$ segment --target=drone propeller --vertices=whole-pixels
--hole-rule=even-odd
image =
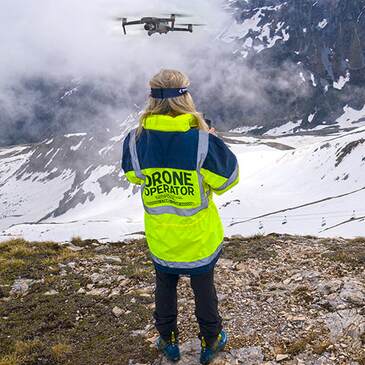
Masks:
[[[165,13],[161,15],[168,16],[183,17],[190,17],[193,15],[182,13]]]
[[[192,23],[186,23],[180,24],[181,23],[175,25],[182,26],[190,26],[188,25],[195,26],[206,26],[206,24],[194,23],[196,24]]]

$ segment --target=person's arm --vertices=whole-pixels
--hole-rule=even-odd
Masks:
[[[131,155],[129,147],[130,134],[129,132],[122,143],[122,156],[121,167],[124,172],[126,177],[128,181],[134,184],[141,185],[143,182],[143,180],[137,177],[132,165]]]
[[[201,169],[201,173],[204,177],[204,181],[209,185],[216,194],[221,195],[239,183],[239,168],[237,158],[221,139],[212,134],[209,134],[209,146],[207,155]]]

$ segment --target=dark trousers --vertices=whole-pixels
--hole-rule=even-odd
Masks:
[[[219,314],[218,309],[218,300],[214,284],[214,269],[206,273],[197,275],[191,275],[190,280],[191,286],[193,290],[195,298],[195,313],[200,329],[199,337],[204,337],[208,345],[212,344],[222,329],[222,319]],[[178,334],[177,321],[177,284],[179,279],[179,275],[166,273],[156,270],[155,310],[154,312],[155,324],[158,331],[163,339],[168,340],[172,331]]]

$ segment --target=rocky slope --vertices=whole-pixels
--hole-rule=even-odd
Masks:
[[[1,365],[50,364],[168,364],[156,351],[153,346],[156,336],[152,320],[154,283],[152,266],[148,259],[144,240],[102,244],[94,240],[84,241],[75,238],[70,245],[16,241],[0,243],[0,361]],[[365,239],[348,240],[271,234],[267,236],[235,237],[226,240],[224,254],[216,269],[216,280],[221,312],[229,335],[229,343],[225,352],[220,355],[215,364],[266,364],[311,365],[340,364],[363,365],[365,361],[365,278],[364,274],[365,256]],[[183,358],[181,364],[198,364],[198,342],[193,338],[198,331],[194,315],[194,302],[188,279],[182,277],[179,284],[179,322]]]

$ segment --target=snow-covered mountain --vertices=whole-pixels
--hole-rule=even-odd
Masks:
[[[197,102],[209,116],[216,116],[215,124],[222,131],[221,135],[239,158],[241,169],[241,184],[228,193],[216,199],[228,234],[252,234],[260,232],[282,232],[331,236],[340,235],[351,237],[365,234],[365,211],[363,207],[365,183],[365,1],[329,0],[229,0],[227,8],[234,18],[217,37],[220,46],[229,43],[235,50],[230,60],[235,72],[253,72],[252,87],[259,86],[248,104],[231,94],[217,98],[218,89],[205,90],[206,83],[196,85]],[[56,136],[37,143],[0,148],[0,239],[21,235],[29,239],[67,240],[76,235],[104,240],[117,240],[143,230],[143,214],[138,188],[131,186],[120,174],[121,141],[126,132],[136,124],[139,107],[119,126],[114,119],[121,109],[130,107],[132,91],[105,79],[95,81],[74,79],[69,82],[38,79],[26,80],[20,92],[13,90],[16,100],[33,100],[29,95],[37,94],[37,104],[24,108],[14,116],[4,113],[0,106],[0,125],[16,125],[13,135],[8,133],[6,141],[0,138],[0,145],[20,141],[34,141],[49,135]],[[144,90],[141,85],[132,90]],[[24,133],[17,134],[23,127]],[[198,98],[204,96],[204,103]]]
[[[347,105],[359,110],[364,106],[365,66],[365,1],[331,0],[250,0],[246,1],[229,0],[230,8],[236,20],[227,26],[219,36],[222,41],[233,44],[237,58],[243,57],[251,68],[260,74],[262,79],[277,80],[264,90],[262,97],[269,100],[269,106],[247,113],[246,124],[264,126],[255,132],[259,134],[273,127],[278,127],[289,122],[308,129],[335,121],[342,113],[343,108]]]
[[[225,133],[221,135],[239,158],[241,169],[241,184],[216,200],[228,234],[251,234],[270,231],[330,236],[341,235],[348,237],[365,234],[365,210],[362,205],[365,198],[365,125],[353,124],[351,130],[345,128],[338,132],[328,131],[322,135],[292,134],[287,130],[280,135],[278,130],[272,130],[274,136],[265,135],[261,137],[250,136],[236,132]],[[121,126],[121,132],[117,137],[110,134],[102,138],[83,133],[68,135],[46,140],[38,144],[14,146],[0,150],[0,193],[1,215],[0,222],[1,240],[20,235],[30,239],[41,239],[69,240],[73,235],[79,235],[83,238],[95,238],[107,240],[117,240],[143,230],[143,209],[140,202],[139,189],[130,185],[120,173],[121,138],[136,122],[139,113],[134,113]],[[356,118],[346,121],[348,126],[360,118],[360,114]],[[337,124],[344,123],[342,117]]]

